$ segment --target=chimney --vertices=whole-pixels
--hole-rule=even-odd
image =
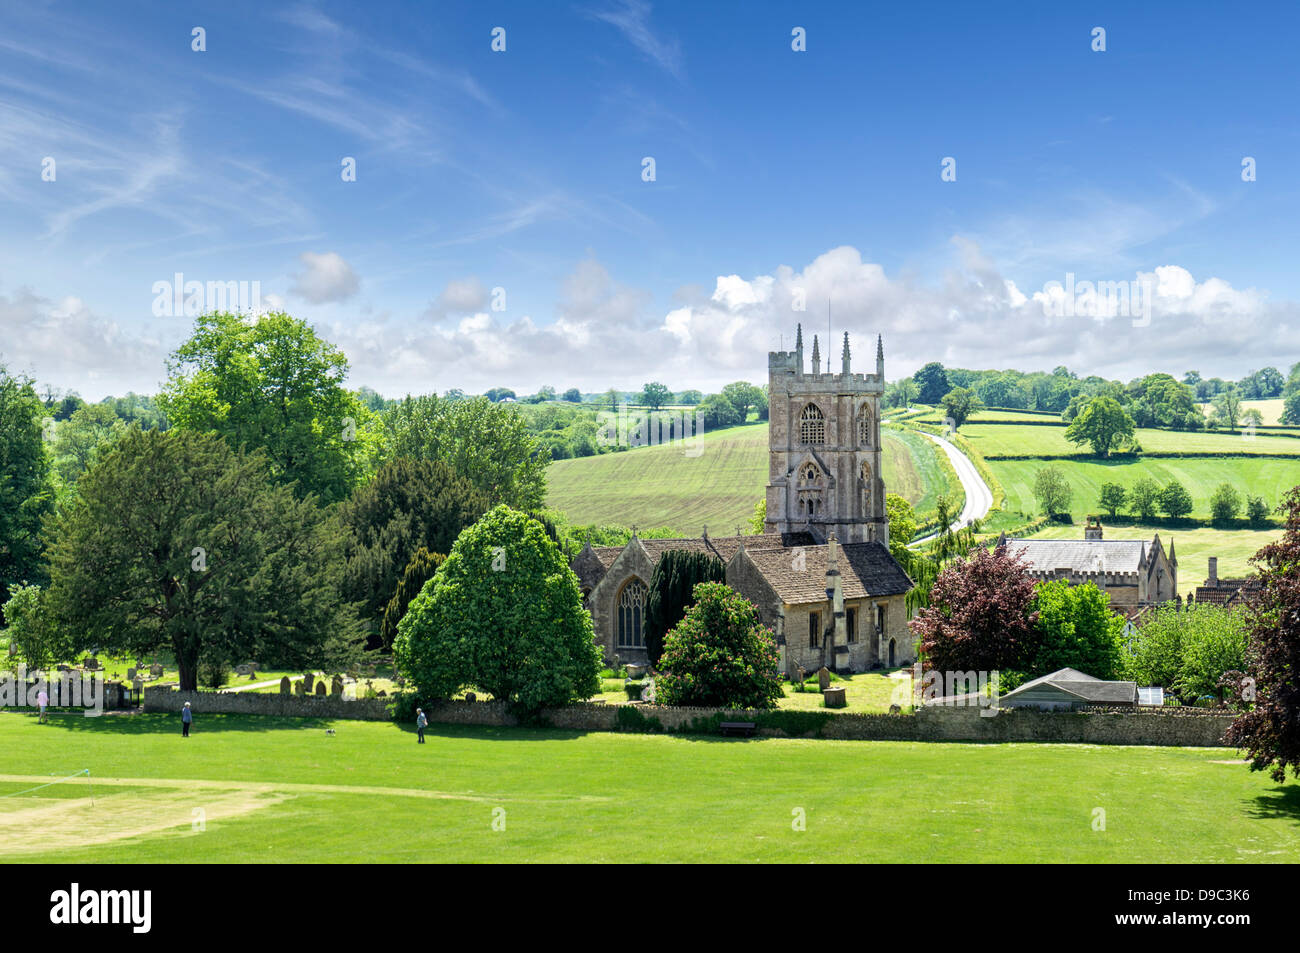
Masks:
[[[1099,541],[1103,539],[1103,528],[1099,518],[1095,518],[1089,517],[1085,527],[1085,540],[1097,540]]]
[[[846,668],[848,663],[848,650],[846,616],[840,571],[838,567],[838,542],[835,534],[831,533],[828,538],[826,585],[827,597],[831,604],[834,625],[832,667],[840,669]]]
[[[1208,577],[1206,585],[1209,587],[1218,587],[1217,564],[1217,557],[1208,557]]]

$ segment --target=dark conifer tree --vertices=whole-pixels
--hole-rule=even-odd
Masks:
[[[645,643],[649,661],[652,666],[658,665],[666,634],[679,623],[692,603],[692,593],[696,584],[703,582],[725,582],[725,564],[715,556],[686,550],[669,550],[660,557],[649,585],[644,628]]]

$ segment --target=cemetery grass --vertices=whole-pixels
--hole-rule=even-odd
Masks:
[[[757,502],[764,498],[768,474],[768,425],[759,423],[708,432],[701,438],[698,457],[685,456],[680,445],[662,445],[553,462],[548,469],[546,506],[563,512],[573,524],[606,524],[671,527],[686,535],[697,535],[706,524],[714,535],[728,535],[749,522]],[[963,494],[954,473],[939,464],[937,447],[913,432],[883,429],[883,475],[890,492],[900,493],[923,514],[931,511],[940,492],[960,500]]]
[[[0,859],[10,862],[626,862],[1004,861],[1045,862],[1300,862],[1300,784],[1278,786],[1239,762],[1231,750],[1016,744],[981,745],[750,739],[432,726],[422,747],[410,729],[392,724],[199,715],[191,739],[181,739],[175,715],[87,717],[59,714],[45,727],[27,714],[0,712],[0,795],[14,794],[50,775],[90,768],[95,783],[93,808],[81,779],[0,803]],[[1094,808],[1106,810],[1106,830],[1093,830]],[[793,829],[797,810],[806,815],[806,831]]]

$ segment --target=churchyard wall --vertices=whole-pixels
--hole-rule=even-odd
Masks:
[[[845,740],[1064,743],[1158,746],[1222,747],[1224,733],[1234,717],[1200,709],[1147,711],[1118,709],[1075,712],[1047,712],[1024,709],[1003,710],[986,717],[979,708],[929,706],[913,714],[855,713],[822,710],[765,712],[699,708],[588,703],[544,711],[541,721],[555,729],[585,731],[716,732],[722,721],[754,722],[759,736],[793,736]],[[277,694],[145,690],[145,711],[178,713],[188,700],[197,716],[206,713],[247,714],[349,720],[389,720],[388,699],[347,699],[331,696],[288,696]],[[519,719],[501,702],[450,701],[424,706],[430,723],[505,727],[519,725]]]

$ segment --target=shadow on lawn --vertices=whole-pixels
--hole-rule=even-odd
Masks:
[[[1290,820],[1300,823],[1300,786],[1291,785],[1287,787],[1279,787],[1270,792],[1259,795],[1254,799],[1256,806],[1248,811],[1249,816],[1259,819],[1275,819]]]

